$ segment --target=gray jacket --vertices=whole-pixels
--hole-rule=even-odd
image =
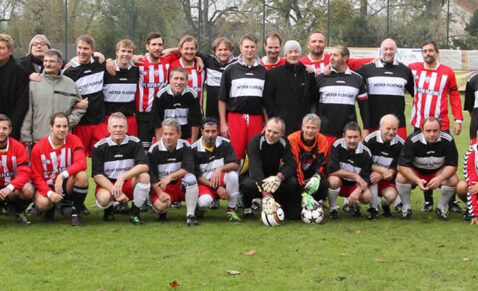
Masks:
[[[41,139],[50,134],[50,129],[49,120],[52,114],[59,112],[63,112],[68,116],[70,128],[78,123],[87,110],[82,109],[75,109],[74,105],[82,99],[74,81],[60,73],[60,75],[46,75],[44,71],[41,75],[41,82],[30,81],[29,86],[29,108],[24,120],[21,130],[21,135],[20,140],[23,142],[37,142]]]

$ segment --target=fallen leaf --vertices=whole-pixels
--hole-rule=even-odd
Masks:
[[[342,256],[346,256],[348,255],[344,253],[342,253],[338,255]]]
[[[466,257],[461,260],[464,262],[466,262],[470,260],[470,259]]]
[[[114,231],[112,232],[116,232],[120,229],[116,228],[112,230]]]
[[[310,257],[310,253],[306,253],[302,258],[303,259],[308,259]]]
[[[444,248],[446,246],[442,245],[439,245],[438,248]]]
[[[355,233],[355,234],[359,234],[360,232],[360,230],[356,230]]]
[[[428,216],[428,219],[431,220],[432,218],[432,216]]]
[[[382,258],[379,258],[374,260],[375,262],[384,263],[389,262],[391,261]]]
[[[345,242],[341,242],[342,245],[345,246],[346,246],[346,243]]]
[[[105,291],[105,289],[103,288],[99,288],[98,291]]]
[[[322,279],[323,278],[318,278],[316,279],[315,280],[316,283],[321,283]]]
[[[403,258],[399,258],[399,261],[405,261],[407,259]]]
[[[180,285],[176,282],[178,281],[173,281],[168,284],[173,288],[176,288]]]
[[[430,258],[427,258],[428,262],[429,261],[435,262],[435,260]]]
[[[347,278],[343,276],[339,276],[335,279],[338,281],[342,281],[346,279]]]
[[[244,252],[243,255],[252,256],[256,255],[257,253],[257,251],[255,250],[250,250],[252,251]]]
[[[226,272],[230,275],[239,275],[240,273],[240,271],[232,270],[227,270]]]

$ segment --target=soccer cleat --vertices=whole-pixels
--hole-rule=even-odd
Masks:
[[[338,220],[342,218],[340,217],[337,209],[333,209],[335,210],[331,210],[329,214],[331,219],[334,220]]]
[[[107,222],[110,222],[115,220],[115,217],[113,213],[114,211],[113,207],[108,207],[108,208],[104,210],[103,220]]]
[[[403,209],[402,207],[401,216],[400,218],[404,220],[408,220],[411,219],[412,214],[412,210],[410,209]]]
[[[123,202],[121,202],[113,207],[114,211],[114,213],[121,214],[129,214],[131,210],[131,209],[128,204],[129,203]]]
[[[226,214],[228,220],[232,222],[241,222],[241,220],[235,211],[228,211]]]
[[[142,225],[143,223],[143,222],[140,217],[139,215],[131,215],[129,218],[129,220],[132,224],[136,226],[138,225]]]
[[[198,220],[197,219],[194,215],[188,215],[187,218],[187,226],[195,226],[199,224]]]
[[[176,202],[171,203],[170,208],[174,208],[177,209],[181,208],[181,202],[178,201]]]
[[[397,203],[399,204],[396,204],[394,208],[396,212],[401,213],[402,211],[403,204],[401,203]]]
[[[378,210],[374,208],[371,207],[366,210],[370,213],[368,217],[369,220],[377,220],[378,218]]]
[[[353,217],[360,217],[361,215],[360,209],[360,205],[357,204],[352,206],[351,207]]]
[[[438,218],[443,221],[447,221],[449,218],[448,214],[448,210],[446,208],[442,209],[441,209],[437,207],[436,209],[436,213]]]
[[[203,218],[206,212],[207,211],[198,207],[196,207],[195,212],[195,216],[198,218]]]
[[[386,206],[382,205],[382,216],[386,217],[390,217],[392,216],[390,206]]]
[[[261,211],[262,208],[261,201],[259,198],[254,198],[256,199],[253,199],[252,203],[251,208],[253,211]]]
[[[81,213],[83,215],[88,216],[90,213],[87,207],[83,204],[82,206]]]
[[[64,206],[60,208],[60,212],[63,216],[67,217],[71,217],[72,213],[72,207]]]
[[[72,214],[71,217],[71,225],[75,227],[78,226],[82,226],[82,222],[81,217],[79,214]]]
[[[220,201],[221,200],[217,199],[215,200],[214,200],[211,204],[209,208],[212,209],[218,209],[220,206]]]
[[[421,208],[421,212],[432,212],[433,210],[433,203],[427,201],[423,203],[425,204],[424,205],[422,209]]]
[[[476,217],[474,215],[470,214],[469,213],[468,209],[467,209],[464,214],[463,216],[463,220],[467,221],[471,221],[472,219],[472,218]]]
[[[344,204],[343,207],[343,211],[346,213],[352,213],[352,207],[348,204]]]
[[[53,221],[54,219],[55,208],[54,207],[48,210],[44,213],[44,220],[47,221]]]
[[[244,213],[243,218],[245,220],[251,220],[255,218],[253,213],[251,212],[247,213]]]
[[[27,213],[27,217],[33,218],[31,217],[41,216],[42,213],[36,208],[33,206],[29,209],[28,209]]]
[[[168,220],[167,216],[167,212],[163,213],[158,214],[157,221],[166,221]]]
[[[465,213],[465,210],[460,207],[458,203],[458,201],[454,201],[450,203],[449,202],[449,206],[448,210],[452,213]]]
[[[28,226],[32,225],[31,224],[31,222],[26,215],[22,212],[16,214],[18,222],[23,225]]]

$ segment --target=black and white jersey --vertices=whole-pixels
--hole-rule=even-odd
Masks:
[[[75,63],[64,71],[64,75],[72,79],[75,83],[83,99],[84,98],[88,98],[88,107],[85,114],[80,120],[79,125],[93,125],[101,123],[105,120],[105,110],[103,89],[105,70],[106,72],[105,66],[99,63],[97,57],[92,57],[89,64],[81,64]]]
[[[456,167],[458,162],[458,152],[453,137],[449,134],[442,131],[436,143],[432,144],[427,143],[423,132],[418,131],[408,137],[402,149],[398,162],[398,166],[413,167],[420,173],[426,175],[432,174],[444,166],[452,166]]]
[[[153,102],[152,115],[153,113],[153,126],[156,128],[160,128],[163,120],[169,118],[173,118],[177,120],[181,126],[181,138],[186,139],[191,137],[191,126],[200,126],[201,124],[202,117],[199,104],[194,90],[187,86],[183,91],[180,96],[174,96],[174,95],[169,84],[168,86],[159,90],[156,97]]]
[[[114,76],[106,72],[105,74],[103,92],[104,93],[105,109],[106,115],[110,115],[115,112],[121,112],[126,116],[130,116],[134,114],[136,110],[135,96],[139,79],[139,71],[137,67],[131,65],[126,69],[119,68],[115,59],[116,69],[116,73]]]
[[[234,150],[229,140],[223,137],[219,136],[216,138],[216,142],[214,147],[211,152],[205,147],[203,141],[203,137],[202,137],[191,145],[194,157],[195,165],[195,174],[197,178],[202,177],[207,179],[211,179],[213,173],[216,168],[223,166],[229,163],[238,163]]]
[[[260,59],[256,57],[256,63],[252,66],[247,66],[242,60],[240,55],[239,60],[227,66],[222,77],[221,82],[218,99],[226,102],[226,109],[228,112],[232,112],[256,115],[262,115],[263,101],[263,93],[266,77],[267,69],[260,64]]]
[[[357,120],[355,105],[356,101],[358,101],[360,109],[363,125],[365,129],[369,129],[369,108],[365,83],[361,76],[348,68],[344,73],[337,73],[333,68],[329,75],[321,74],[316,77],[317,86],[320,94],[319,105],[319,115],[322,121],[321,126],[321,133],[326,136],[341,137],[345,126],[348,122]]]
[[[155,183],[160,181],[170,174],[182,169],[183,169],[190,173],[194,172],[194,158],[189,144],[186,140],[178,139],[176,147],[172,152],[168,151],[162,139],[151,146],[148,152],[148,157],[150,165],[150,170],[151,182]]]
[[[144,164],[148,165],[148,161],[141,142],[137,137],[126,135],[125,138],[121,144],[116,143],[109,137],[104,138],[96,143],[93,149],[92,156],[92,176],[99,175],[103,175],[113,182],[123,173],[128,171],[135,166],[140,164]]]
[[[478,74],[473,75],[467,82],[466,86],[465,97],[464,109],[472,113],[470,125],[469,130],[470,138],[472,139],[476,138],[476,133],[478,129]]]
[[[372,171],[372,155],[369,149],[363,144],[360,142],[355,150],[347,150],[345,141],[342,137],[334,142],[331,148],[329,158],[327,165],[327,173],[330,174],[338,171],[343,170],[355,173],[361,176],[365,181],[370,182],[370,175]],[[343,179],[345,184],[351,185],[357,182],[351,179]]]
[[[399,120],[399,127],[406,127],[405,110],[405,89],[414,97],[414,79],[411,70],[405,65],[395,61],[390,64],[384,64],[381,60],[374,63],[369,63],[362,66],[356,70],[365,80],[367,87],[370,118],[370,128],[378,128],[381,117],[387,114],[394,114]]]
[[[381,136],[380,129],[370,134],[365,138],[364,144],[371,152],[374,165],[385,168],[396,170],[399,156],[405,141],[397,134],[390,142],[384,142]]]

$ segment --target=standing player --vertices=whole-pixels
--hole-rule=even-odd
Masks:
[[[471,144],[475,144],[477,135],[476,135],[478,128],[478,74],[475,74],[467,81],[465,95],[465,99],[464,110],[467,110],[469,112],[471,119],[469,131],[470,138]]]
[[[228,140],[222,137],[218,136],[218,121],[213,118],[206,118],[203,123],[201,131],[202,137],[192,145],[195,163],[196,173],[199,186],[198,211],[204,213],[216,199],[224,199],[228,200],[227,212],[226,215],[229,221],[236,222],[241,222],[235,211],[237,204],[239,194],[239,178],[236,171],[240,168],[232,146]]]
[[[101,139],[94,147],[92,161],[92,175],[97,185],[96,194],[97,206],[104,211],[104,221],[110,221],[114,220],[112,205],[114,201],[123,202],[133,201],[130,211],[130,215],[129,219],[133,225],[141,225],[143,223],[140,217],[140,209],[146,201],[150,188],[150,178],[148,174],[148,161],[140,140],[136,137],[127,135],[128,126],[126,118],[123,113],[118,112],[111,114],[108,120],[108,130],[111,136]]]
[[[373,161],[372,168],[372,172],[370,176],[372,199],[369,210],[370,214],[369,219],[373,220],[378,218],[378,196],[382,197],[382,216],[391,217],[390,204],[397,199],[397,192],[395,184],[395,180],[397,169],[398,158],[405,141],[397,134],[399,126],[399,119],[395,116],[391,114],[387,114],[380,119],[379,126],[379,130],[368,135],[365,139],[364,144],[371,152]]]
[[[458,158],[458,154],[456,146],[452,136],[445,131],[440,130],[440,120],[431,116],[424,120],[422,126],[422,130],[416,132],[409,136],[404,145],[398,161],[398,172],[396,180],[397,189],[403,204],[401,217],[404,219],[410,219],[412,214],[410,199],[410,194],[412,186],[417,186],[424,191],[431,190],[440,187],[441,192],[441,196],[436,209],[436,213],[439,219],[444,220],[448,220],[448,213],[446,205],[455,194],[455,190],[458,180],[456,173]]]
[[[372,156],[369,149],[361,143],[361,130],[356,122],[348,122],[344,128],[343,133],[343,138],[335,141],[331,147],[329,159],[327,164],[328,182],[329,183],[328,196],[330,207],[330,217],[334,220],[340,219],[337,204],[337,197],[340,195],[348,198],[348,202],[351,207],[354,216],[361,216],[359,202],[364,203],[369,203],[372,197],[372,194],[369,187],[370,179],[370,175],[372,171]]]
[[[33,147],[31,155],[32,178],[38,190],[35,196],[35,207],[41,212],[45,212],[45,219],[53,219],[54,213],[54,204],[62,201],[67,194],[73,202],[71,221],[72,226],[81,226],[82,224],[80,212],[88,192],[88,177],[86,173],[87,164],[84,149],[80,139],[76,136],[68,133],[69,129],[68,117],[63,112],[53,114],[50,120],[50,129],[52,133],[48,136],[42,139]]]
[[[92,56],[95,51],[95,41],[91,36],[83,35],[78,37],[76,41],[77,51],[77,63],[75,63],[64,71],[64,75],[70,78],[75,82],[82,97],[88,105],[85,115],[83,116],[78,125],[74,127],[73,132],[79,137],[83,144],[87,155],[91,156],[92,150],[95,143],[107,135],[102,123],[105,119],[105,109],[103,89],[103,83],[105,71],[105,65],[98,63],[98,58]]]
[[[30,178],[31,172],[29,165],[28,153],[25,147],[19,142],[9,136],[12,130],[10,119],[4,114],[0,114],[0,155],[1,159],[0,176],[0,203],[8,209],[12,209],[20,223],[24,225],[30,225],[30,222],[24,213],[25,210],[32,200],[34,192],[33,186],[28,182]]]
[[[441,131],[450,131],[450,124],[448,116],[448,94],[453,116],[455,119],[453,130],[454,135],[459,135],[462,129],[463,114],[462,113],[461,100],[457,86],[454,72],[451,68],[438,62],[439,51],[436,45],[433,41],[425,41],[422,46],[422,54],[424,62],[410,64],[409,67],[412,71],[415,81],[415,93],[411,116],[411,125],[415,127],[415,130],[419,130],[420,126],[425,119],[431,116],[441,119]],[[422,211],[429,212],[433,210],[433,200],[432,191],[425,191],[425,205]],[[454,197],[450,200],[449,209],[452,212],[461,213],[465,212],[459,207]]]
[[[162,130],[162,138],[149,149],[148,158],[151,166],[150,171],[152,180],[153,196],[152,194],[153,207],[159,213],[158,220],[167,220],[167,211],[173,202],[186,201],[186,209],[187,225],[190,226],[198,225],[198,221],[195,215],[195,211],[198,200],[198,194],[199,192],[196,178],[193,173],[194,169],[194,160],[192,152],[188,142],[184,140],[180,139],[181,133],[181,125],[174,119],[168,118],[163,121],[161,126]]]
[[[266,53],[266,56],[262,57],[260,61],[261,65],[262,65],[268,70],[275,67],[280,66],[285,64],[286,60],[285,58],[280,58],[280,54],[282,46],[282,39],[278,33],[270,33],[265,36],[264,49]]]
[[[244,158],[244,153],[248,143],[253,136],[261,132],[263,128],[263,114],[265,119],[268,119],[263,105],[263,93],[267,70],[260,64],[260,60],[256,55],[258,39],[251,35],[246,35],[241,38],[240,46],[241,54],[238,60],[226,68],[222,77],[218,100],[218,106],[219,110],[221,135],[225,137],[229,137],[233,146],[237,158],[240,160]]]

